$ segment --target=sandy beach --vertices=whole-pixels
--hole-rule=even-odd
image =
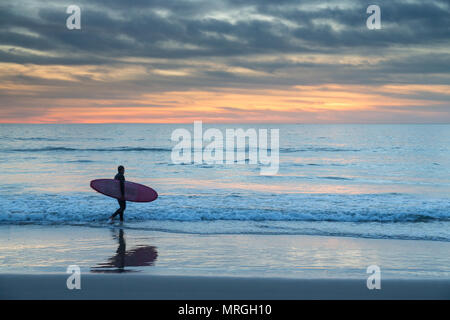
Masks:
[[[262,278],[208,277],[168,276],[134,275],[129,274],[113,275],[95,275],[89,274],[81,276],[81,289],[69,290],[66,285],[67,275],[63,274],[33,275],[15,274],[17,275],[0,275],[0,299],[135,299],[180,300],[253,299],[268,299],[272,300],[283,299],[315,299],[361,299],[365,300],[378,299],[450,299],[450,280],[389,280],[383,281],[381,290],[368,290],[365,281],[350,279],[286,279]]]

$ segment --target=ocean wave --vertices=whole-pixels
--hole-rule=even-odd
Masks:
[[[13,141],[53,141],[61,141],[61,139],[54,138],[40,137],[7,137],[3,139],[5,139]]]
[[[348,181],[353,180],[355,179],[343,177],[333,176],[325,176],[321,177],[323,176],[317,178],[321,179],[336,180],[343,180]]]
[[[359,195],[315,194],[279,195],[267,196],[256,195],[248,196],[234,193],[220,197],[214,194],[201,195],[197,194],[185,195],[161,195],[156,202],[149,204],[138,204],[130,203],[127,213],[127,218],[136,221],[156,220],[163,221],[205,221],[228,220],[251,221],[291,221],[368,222],[394,223],[413,222],[450,221],[450,201],[443,199],[422,199],[403,194]],[[59,195],[55,194],[43,195],[5,195],[0,200],[0,223],[17,222],[42,222],[46,221],[73,222],[93,221],[100,217],[108,217],[117,205],[114,199],[95,194],[86,193],[75,195]]]
[[[88,141],[110,141],[114,139],[110,138],[106,138],[92,137],[87,138],[79,137],[66,137],[62,138],[40,137],[16,137],[2,136],[0,140],[15,141],[35,141],[40,142],[44,141],[51,142],[58,142],[77,141],[81,141],[79,140]]]
[[[44,146],[46,147],[34,148],[11,148],[1,149],[2,152],[74,152],[78,151],[95,152],[125,152],[129,151],[152,152],[170,152],[174,149],[171,147],[130,147],[126,146],[116,147],[92,148],[82,148],[62,146]],[[356,152],[361,151],[358,149],[326,147],[304,147],[302,148],[280,148],[278,152],[282,153],[311,152]],[[233,152],[248,153],[250,149],[248,147],[240,148],[235,147]],[[38,141],[58,141],[45,138],[22,138],[23,141],[24,139]],[[202,152],[203,149],[193,149],[192,152]],[[259,148],[255,148],[254,151],[259,151]],[[270,148],[267,151],[272,152]]]
[[[284,148],[280,148],[280,153],[285,153],[306,152],[358,152],[362,149],[344,148],[331,147],[321,146],[322,147],[316,146],[309,146],[307,147],[296,147]]]
[[[96,161],[91,160],[79,159],[81,160],[76,160],[66,161],[66,163],[92,163]]]
[[[450,202],[445,199],[425,199],[405,194],[397,193],[357,195],[314,194],[278,195],[280,194],[252,195],[236,193],[222,194],[202,194],[174,195],[161,193],[157,201],[147,204],[127,203],[127,209],[125,213],[125,227],[147,230],[162,231],[179,233],[212,234],[292,234],[344,236],[368,238],[405,239],[416,239],[442,241],[450,241]],[[8,194],[0,198],[0,225],[62,225],[100,227],[110,227],[106,220],[116,210],[118,205],[115,199],[92,193],[79,193],[74,195],[42,194]]]
[[[71,152],[75,151],[88,152],[118,152],[137,151],[160,152],[167,152],[173,150],[169,148],[151,147],[122,147],[100,148],[76,148],[68,147],[52,146],[47,147],[39,148],[18,148],[4,149],[0,151],[7,152]]]

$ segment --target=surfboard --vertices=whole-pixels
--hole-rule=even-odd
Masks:
[[[157,192],[151,188],[147,186],[129,181],[125,181],[125,199],[123,200],[134,202],[150,202],[156,200],[158,196]],[[118,199],[121,199],[120,181],[112,179],[98,179],[90,181],[90,187],[96,191],[107,196]]]

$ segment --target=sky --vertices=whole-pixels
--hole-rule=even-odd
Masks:
[[[0,123],[190,123],[195,120],[216,123],[450,123],[450,0],[444,0],[323,1],[311,0],[95,0],[45,1],[16,0],[0,2]],[[369,30],[366,25],[367,6],[377,4],[381,10],[381,30]],[[68,5],[78,5],[81,10],[81,30],[69,30],[66,26]]]

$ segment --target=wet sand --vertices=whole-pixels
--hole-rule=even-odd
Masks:
[[[450,280],[450,243],[434,241],[370,239],[339,237],[295,235],[273,235],[221,234],[203,235],[139,230],[128,227],[120,228],[112,227],[54,226],[21,225],[23,226],[0,226],[0,274],[64,274],[69,265],[78,265],[84,275],[94,272],[139,273],[150,275],[264,278],[312,279],[357,279],[363,281],[369,276],[366,271],[368,266],[375,265],[380,266],[382,279],[405,279],[420,280],[425,279]]]

